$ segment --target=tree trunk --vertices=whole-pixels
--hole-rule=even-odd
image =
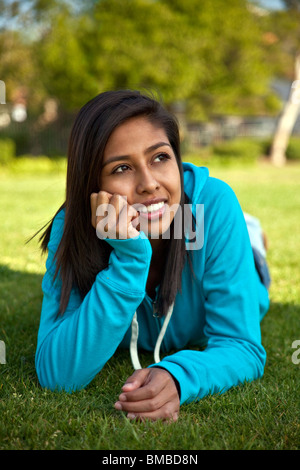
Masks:
[[[295,63],[295,80],[292,85],[289,96],[278,122],[274,135],[270,155],[271,162],[276,166],[281,167],[286,163],[286,150],[300,109],[300,93],[296,91],[300,86],[300,55],[297,55]]]

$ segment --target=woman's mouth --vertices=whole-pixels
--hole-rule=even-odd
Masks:
[[[153,204],[151,204],[147,206],[141,206],[139,209],[139,213],[140,217],[150,220],[157,219],[161,217],[164,213],[166,209],[165,201],[161,201],[161,202]]]

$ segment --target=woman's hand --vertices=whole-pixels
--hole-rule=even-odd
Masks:
[[[127,204],[126,198],[118,194],[111,194],[105,191],[99,191],[101,192],[91,194],[90,198],[91,206],[91,222],[93,227],[96,228],[97,236],[102,239],[108,238],[117,239],[122,239],[133,238],[139,235],[139,233],[136,229],[138,222],[138,212],[131,206]]]
[[[128,419],[133,419],[137,418],[142,419],[147,418],[154,421],[160,419],[168,421],[175,421],[178,419],[180,403],[176,385],[170,373],[164,369],[158,368],[148,368],[146,369],[140,369],[134,372],[127,380],[122,388],[122,392],[118,400],[115,404],[115,409],[127,412]]]

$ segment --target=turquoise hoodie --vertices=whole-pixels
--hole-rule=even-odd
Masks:
[[[260,321],[268,310],[269,302],[268,292],[261,282],[255,268],[249,237],[243,213],[234,193],[228,185],[220,180],[210,177],[207,169],[184,162],[184,187],[195,214],[196,204],[204,204],[204,234],[202,247],[191,251],[193,268],[193,274],[187,260],[182,275],[182,290],[176,297],[171,318],[164,334],[160,348],[163,358],[149,367],[158,366],[168,370],[178,382],[180,387],[180,403],[187,403],[213,393],[224,392],[233,386],[261,377],[264,369],[266,354],[261,342]],[[57,316],[60,301],[61,283],[59,278],[53,281],[55,266],[54,256],[62,235],[64,222],[64,210],[55,217],[48,247],[46,270],[42,285],[43,299],[36,355],[36,368],[40,384],[44,387],[72,392],[86,387],[99,372],[119,347],[129,348],[132,335],[131,324],[136,312],[138,327],[137,347],[149,351],[154,350],[164,319],[153,315],[153,302],[146,292],[146,285],[152,252],[150,242],[142,232],[137,238],[122,240],[106,240],[113,247],[108,267],[98,274],[92,287],[83,300],[76,288],[72,290],[68,306],[63,316]]]

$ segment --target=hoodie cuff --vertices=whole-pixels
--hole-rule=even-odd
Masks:
[[[149,240],[142,231],[137,237],[126,239],[107,239],[105,240],[113,249],[110,255],[108,267],[100,272],[97,276],[104,277],[106,281],[121,291],[135,295],[144,296],[152,254],[152,248]]]

